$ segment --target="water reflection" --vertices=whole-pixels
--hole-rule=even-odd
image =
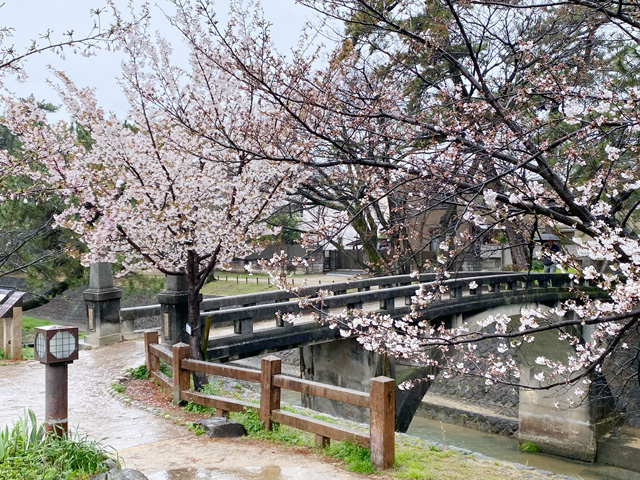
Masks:
[[[262,467],[249,467],[237,472],[226,472],[210,469],[184,468],[158,472],[148,476],[148,480],[292,480],[299,477],[294,476],[293,470],[289,475],[283,475],[283,471],[279,466],[271,465]]]
[[[147,476],[149,480],[194,480],[198,479],[209,480],[243,480],[242,477],[218,471],[206,469],[184,468],[182,469],[174,469],[167,471],[158,472]]]

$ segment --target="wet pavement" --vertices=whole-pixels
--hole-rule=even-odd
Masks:
[[[126,370],[145,363],[142,341],[130,341],[90,350],[81,350],[79,359],[69,365],[69,430],[101,440],[103,444],[115,449],[124,467],[139,470],[153,480],[183,480],[206,479],[229,480],[287,480],[291,479],[318,480],[329,478],[341,480],[352,480],[360,477],[344,471],[324,459],[310,455],[301,457],[299,453],[271,444],[244,439],[213,439],[195,436],[185,428],[144,409],[121,402],[108,392],[115,378]],[[27,409],[33,410],[41,423],[44,419],[44,366],[37,361],[0,366],[0,428],[12,424]]]
[[[142,342],[123,342],[110,346],[80,352],[79,359],[68,366],[69,382],[69,429],[82,434],[87,434],[96,439],[106,439],[105,443],[117,450],[138,445],[162,440],[185,434],[184,429],[152,414],[151,412],[126,406],[110,395],[108,390],[115,376],[122,373],[127,369],[144,363],[143,346]],[[0,412],[0,427],[11,424],[27,409],[33,410],[40,421],[44,420],[45,381],[44,376],[45,366],[37,362],[32,361],[0,367],[0,398],[2,405]]]
[[[199,479],[222,480],[324,480],[328,478],[340,480],[352,480],[362,478],[343,470],[322,457],[305,454],[271,444],[247,439],[213,439],[194,435],[185,428],[142,408],[129,405],[113,397],[109,392],[113,380],[128,368],[136,367],[144,363],[143,342],[130,341],[80,352],[80,358],[69,366],[69,424],[71,430],[96,439],[103,439],[103,444],[115,449],[125,467],[142,471],[151,480],[194,480]],[[27,409],[33,410],[40,421],[44,420],[44,366],[37,362],[31,361],[0,367],[0,428],[12,424]],[[434,441],[447,444],[463,442],[463,446],[490,456],[503,457],[502,450],[517,450],[514,439],[497,439],[510,443],[507,448],[496,440],[496,436],[463,430],[460,441],[454,439],[456,427],[428,424],[419,432],[419,425],[412,425],[412,434]],[[560,460],[538,456],[530,459],[512,458],[507,460],[524,463],[585,479],[638,479],[638,474],[605,467],[573,465],[568,469],[551,463]],[[497,448],[485,452],[482,445],[494,443]],[[464,443],[472,441],[476,437],[481,437],[478,445]],[[442,438],[430,438],[434,433],[442,432]],[[533,461],[542,459],[543,465],[538,465]]]

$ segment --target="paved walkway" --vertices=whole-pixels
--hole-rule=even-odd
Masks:
[[[129,447],[170,438],[184,434],[184,430],[144,410],[125,406],[109,394],[108,389],[114,377],[127,369],[144,363],[143,346],[142,342],[125,342],[106,347],[90,350],[82,350],[78,360],[69,365],[69,425],[71,429],[98,439],[107,438],[107,444],[118,450]],[[2,405],[0,412],[0,426],[11,424],[26,409],[32,409],[40,420],[44,420],[44,373],[45,367],[38,362],[31,361],[0,367],[0,397]]]
[[[144,363],[143,344],[139,341],[122,343],[80,352],[80,358],[69,366],[69,424],[71,429],[96,439],[104,439],[103,443],[115,449],[126,467],[140,470],[152,479],[176,479],[187,480],[199,478],[234,479],[293,479],[316,480],[327,479],[352,480],[360,477],[346,472],[317,456],[301,454],[276,445],[244,439],[212,439],[195,436],[183,426],[179,426],[146,410],[124,404],[110,395],[108,390],[115,377],[127,369]],[[37,362],[31,361],[12,365],[0,366],[0,428],[11,424],[27,409],[33,410],[41,422],[44,418],[44,366]]]

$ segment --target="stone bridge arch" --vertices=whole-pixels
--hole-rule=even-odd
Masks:
[[[567,388],[558,387],[547,390],[532,390],[525,387],[519,387],[518,415],[519,425],[518,437],[521,442],[534,442],[541,451],[584,461],[596,461],[598,441],[618,421],[619,417],[611,403],[594,394],[583,402],[571,407],[556,408],[556,401],[567,397]],[[357,389],[364,378],[382,374],[385,367],[380,355],[364,350],[355,339],[342,339],[331,342],[306,346],[301,349],[301,369],[305,378]],[[541,385],[533,376],[538,373],[546,369],[535,363],[537,356],[544,356],[556,360],[565,360],[571,352],[566,342],[559,342],[555,331],[540,333],[532,344],[524,344],[516,353],[521,365],[521,380],[524,385],[536,388]],[[466,322],[470,328],[489,315],[503,314],[509,316],[519,315],[524,308],[539,308],[546,312],[557,305],[559,300],[551,301],[546,299],[540,302],[513,303],[497,306],[489,310],[472,310],[435,319],[453,326]],[[396,431],[406,431],[423,397],[429,389],[429,382],[422,382],[412,391],[396,390]],[[397,384],[408,379],[422,377],[433,372],[418,365],[396,362],[392,359],[389,366],[391,376],[396,379]],[[353,409],[347,412],[340,411],[337,405],[329,401],[308,397],[303,401],[306,407],[353,419],[365,418],[366,412]]]

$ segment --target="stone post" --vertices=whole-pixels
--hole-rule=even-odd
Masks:
[[[167,275],[166,280],[166,289],[158,294],[157,297],[162,309],[162,335],[163,343],[171,345],[181,342],[189,344],[189,333],[187,332],[188,314],[188,294],[186,280],[182,275]]]
[[[84,291],[83,296],[85,302],[87,319],[87,335],[84,342],[93,345],[105,345],[121,341],[122,337],[120,318],[120,313],[122,290],[114,286],[111,263],[101,262],[90,265],[90,273],[89,289]]]
[[[22,360],[22,300],[23,292],[14,292],[8,300],[12,307],[8,309],[0,320],[0,348],[2,348],[7,358],[14,360]]]

